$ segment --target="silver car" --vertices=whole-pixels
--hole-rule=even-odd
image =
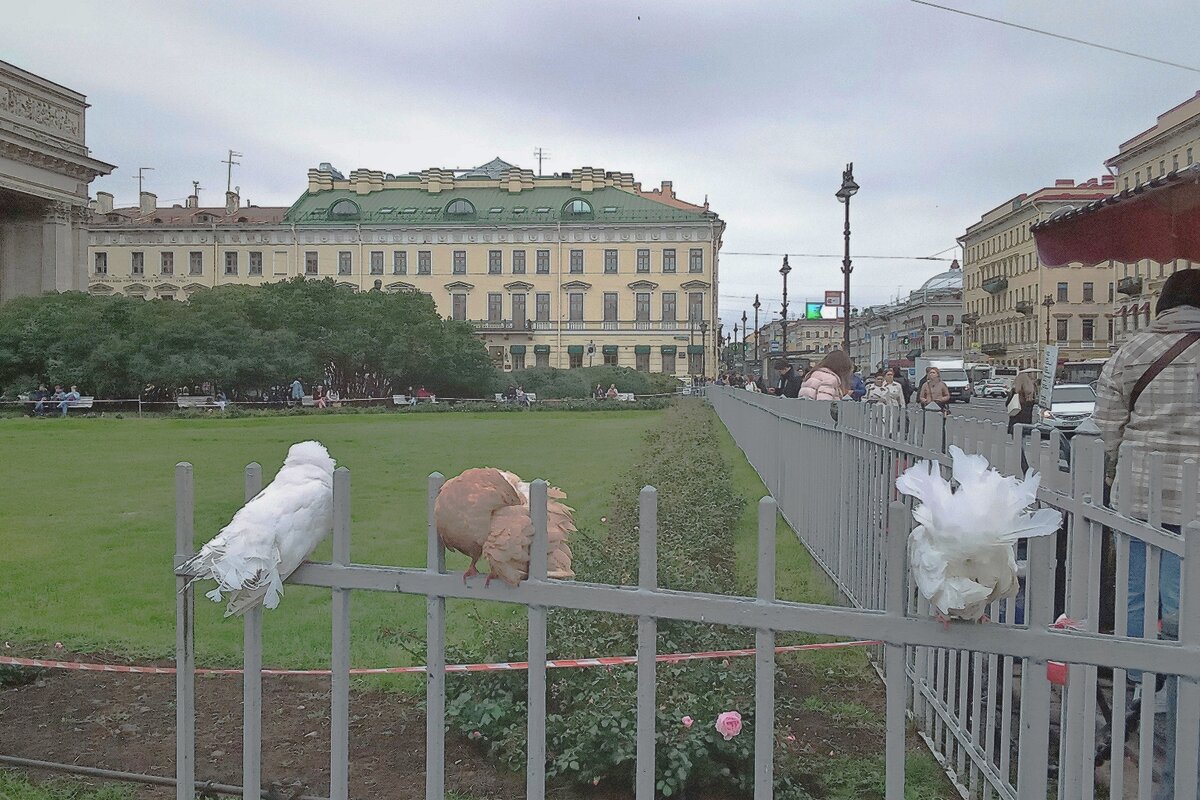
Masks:
[[[1091,417],[1095,407],[1096,397],[1095,391],[1089,384],[1062,384],[1053,386],[1050,409],[1035,407],[1034,423],[1045,430],[1074,431],[1083,421]]]

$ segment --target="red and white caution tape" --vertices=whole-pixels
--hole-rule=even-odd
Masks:
[[[95,672],[170,675],[177,673],[174,667],[165,667],[85,663],[81,662],[0,656],[0,665]],[[637,656],[547,660],[546,668],[569,668],[626,666],[637,663]],[[757,654],[755,648],[730,650],[656,655],[655,661],[662,663],[676,663],[689,661],[750,656]],[[783,653],[813,650],[874,646],[882,643],[874,640],[857,640],[845,642],[818,643],[775,647],[775,653]],[[446,672],[473,672],[526,670],[529,666],[528,662],[500,662],[485,664],[469,664],[447,665]],[[351,669],[349,673],[357,675],[424,673],[427,667],[419,666]],[[330,675],[329,669],[301,670],[263,669],[261,674],[278,676],[297,675]],[[235,675],[243,673],[241,669],[197,668],[195,674]]]

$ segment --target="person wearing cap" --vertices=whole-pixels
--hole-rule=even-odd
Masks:
[[[802,383],[801,379],[791,364],[786,359],[778,359],[773,362],[773,367],[778,377],[776,384],[771,390],[771,394],[794,398],[798,396]]]

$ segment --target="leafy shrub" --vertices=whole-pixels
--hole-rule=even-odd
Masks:
[[[598,383],[606,390],[614,384],[619,392],[641,395],[673,393],[680,384],[676,378],[668,374],[642,372],[625,367],[602,366],[573,369],[562,369],[539,367],[500,374],[496,391],[503,391],[511,386],[519,386],[543,399],[590,398]]]

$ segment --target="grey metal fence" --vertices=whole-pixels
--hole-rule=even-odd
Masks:
[[[894,420],[874,419],[848,406],[835,424],[827,404],[781,401],[718,388],[709,396],[809,547],[854,602],[852,607],[791,603],[774,598],[776,501],[768,497],[759,502],[758,590],[754,598],[673,591],[656,586],[657,497],[651,486],[640,493],[640,577],[636,587],[546,580],[546,483],[536,480],[531,491],[535,535],[529,579],[518,586],[465,584],[458,574],[449,575],[431,517],[442,476],[430,476],[426,513],[429,520],[427,566],[411,568],[354,564],[351,559],[350,472],[341,467],[334,475],[334,538],[332,563],[305,563],[289,582],[328,588],[332,594],[332,621],[329,798],[349,798],[350,608],[353,591],[381,591],[427,597],[427,667],[426,798],[445,798],[445,598],[473,598],[521,604],[529,609],[527,799],[545,797],[546,615],[549,608],[581,609],[638,618],[636,798],[655,797],[654,711],[657,619],[676,619],[756,629],[755,799],[772,797],[774,741],[774,635],[781,630],[885,642],[880,659],[886,686],[886,800],[904,798],[905,737],[909,715],[956,772],[990,795],[1046,797],[1049,771],[1050,686],[1043,663],[1052,657],[1072,661],[1072,686],[1095,684],[1096,666],[1187,676],[1179,685],[1180,706],[1194,716],[1200,705],[1200,632],[1197,593],[1185,594],[1181,644],[1049,629],[1054,601],[1054,542],[1040,539],[1030,543],[1030,570],[1022,607],[1029,621],[1014,620],[1014,604],[995,611],[1002,624],[941,626],[914,600],[907,582],[906,538],[911,526],[909,510],[891,494],[892,471],[914,457],[940,456],[940,449]],[[177,576],[177,798],[192,800],[196,790],[194,592],[185,575]],[[252,613],[244,621],[243,787],[247,799],[261,794],[261,686],[263,614]],[[176,569],[194,554],[194,492],[191,465],[177,466]],[[1128,537],[1143,533],[1138,525],[1086,501],[1046,489],[1069,512],[1071,531],[1109,525]],[[1181,730],[1181,774],[1195,774],[1197,733]],[[1187,539],[1188,584],[1200,582],[1200,535]],[[251,464],[246,473],[246,497],[259,491],[262,470]],[[1182,781],[1179,797],[1194,797],[1195,785]],[[1178,539],[1163,539],[1157,544],[1183,550]],[[287,601],[270,614],[287,614]],[[1018,675],[1022,688],[1018,699],[1013,690]],[[1083,593],[1094,606],[1095,590]],[[1006,450],[1013,464],[1020,454]]]
[[[1036,429],[1007,434],[1005,425],[908,409],[883,409],[864,404],[800,401],[714,387],[707,397],[779,504],[780,511],[812,555],[855,609],[881,609],[905,559],[885,510],[905,501],[894,490],[895,478],[915,461],[932,459],[949,466],[948,445],[983,455],[1004,474],[1019,474],[1029,465],[1043,475],[1039,504],[1062,511],[1063,525],[1055,536],[1031,540],[1019,550],[1027,569],[1019,597],[992,605],[989,625],[951,627],[943,642],[906,648],[904,658],[908,716],[965,796],[988,798],[1092,798],[1102,780],[1111,798],[1171,797],[1195,799],[1200,715],[1200,650],[1200,589],[1200,524],[1196,510],[1200,468],[1191,460],[1183,468],[1182,536],[1163,527],[1162,456],[1150,459],[1149,521],[1134,520],[1127,459],[1122,460],[1117,496],[1107,503],[1103,447],[1096,437],[1079,435],[1068,444],[1057,431],[1045,440]],[[1180,661],[1157,660],[1150,670],[1139,670],[1114,655],[1124,647],[1170,653]],[[906,591],[908,616],[927,617],[927,604],[912,591]],[[1165,640],[1126,636],[1159,629],[1161,615]],[[1050,630],[1060,613],[1079,630]],[[1020,652],[997,643],[1010,634],[1023,645]],[[1178,607],[1160,614],[1159,591]],[[893,666],[884,658],[878,664],[891,685]],[[1166,693],[1167,712],[1156,714],[1156,696]],[[1138,614],[1136,583],[1144,585],[1144,609]],[[976,632],[988,647],[964,640]]]

